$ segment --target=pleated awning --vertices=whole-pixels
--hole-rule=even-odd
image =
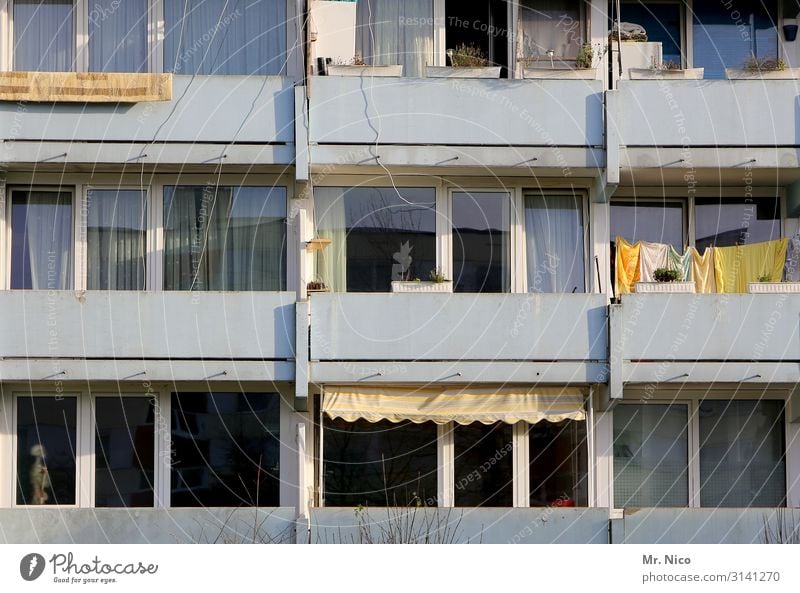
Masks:
[[[532,423],[543,421],[558,422],[566,419],[585,420],[584,393],[580,388],[528,388],[506,387],[451,388],[431,387],[420,388],[408,387],[326,387],[323,400],[323,410],[329,417],[352,421],[363,419],[372,422],[387,420],[391,422],[409,421],[419,423],[430,421],[440,424],[455,422],[459,424],[503,422],[513,424],[521,421]]]

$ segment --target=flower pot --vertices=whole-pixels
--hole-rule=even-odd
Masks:
[[[500,77],[500,73],[501,67],[456,67],[434,66],[426,66],[426,76],[430,78],[469,78],[496,79]]]
[[[695,283],[687,281],[678,281],[674,282],[639,282],[635,283],[635,292],[640,294],[655,293],[667,293],[671,294],[680,293],[686,294],[689,293],[695,293]]]
[[[452,281],[441,282],[417,281],[393,281],[391,284],[391,289],[393,293],[453,293],[453,285]]]
[[[735,68],[726,68],[726,75],[728,80],[792,80],[800,78],[800,68],[786,68],[783,70],[754,70]]]
[[[401,77],[403,74],[403,65],[383,65],[379,66],[363,65],[327,65],[327,71],[329,76],[373,77]]]
[[[800,293],[800,282],[750,282],[748,285],[748,293],[753,294],[757,294]]]
[[[783,28],[784,37],[785,41],[790,42],[794,42],[796,39],[798,31],[798,24],[784,24],[782,28]]]
[[[523,69],[523,78],[528,79],[565,79],[594,80],[597,78],[597,68],[585,68],[581,69],[573,68],[550,68],[542,67],[540,68],[527,68]]]
[[[657,69],[631,68],[628,71],[630,80],[664,79],[662,80],[703,80],[704,68],[679,69],[677,70]]]

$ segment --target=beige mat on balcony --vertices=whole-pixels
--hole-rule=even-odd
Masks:
[[[39,72],[0,72],[0,101],[107,103],[129,103],[151,101],[165,101],[172,99],[172,74],[111,73]]]

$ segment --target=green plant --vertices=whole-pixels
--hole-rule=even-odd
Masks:
[[[766,57],[767,58],[761,58],[751,55],[745,62],[744,69],[753,72],[759,72],[782,71],[786,69],[786,63],[782,59]]]
[[[667,60],[662,62],[659,68],[661,70],[681,70],[682,68],[681,63],[673,60]]]
[[[449,281],[438,268],[432,270],[429,274],[429,281],[436,283],[443,283]]]
[[[770,276],[765,274],[760,276],[759,275],[758,282],[762,283],[763,282],[771,282],[771,278]]]
[[[588,69],[593,67],[594,61],[594,50],[591,44],[587,43],[581,44],[581,46],[577,54],[575,62],[576,62],[576,68],[581,69]]]
[[[659,268],[654,271],[654,277],[657,282],[674,282],[680,279],[680,275],[679,271],[666,268]]]
[[[447,53],[450,58],[453,67],[485,67],[491,64],[481,49],[475,45],[469,45],[462,43],[453,50],[448,50]]]
[[[313,280],[307,283],[307,290],[312,291],[323,291],[328,289],[324,282],[317,280]]]

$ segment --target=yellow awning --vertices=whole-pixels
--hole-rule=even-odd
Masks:
[[[578,388],[529,388],[507,387],[498,388],[486,387],[451,388],[431,387],[420,388],[410,387],[371,387],[349,386],[345,387],[325,387],[323,403],[323,411],[330,417],[352,421],[363,419],[372,422],[383,420],[394,422],[408,421],[419,423],[430,421],[440,424],[455,422],[459,424],[503,422],[513,424],[521,421],[532,423],[543,421],[558,422],[566,419],[585,420],[584,392]]]

